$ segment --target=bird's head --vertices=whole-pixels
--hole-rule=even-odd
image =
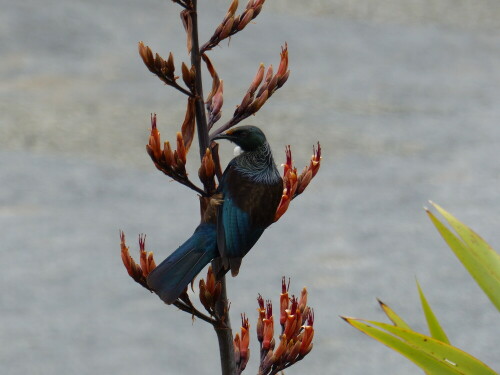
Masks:
[[[266,138],[264,134],[258,127],[250,125],[246,125],[231,129],[223,133],[219,134],[212,138],[212,140],[223,139],[229,140],[239,146],[244,151],[251,151],[255,150],[266,143]]]

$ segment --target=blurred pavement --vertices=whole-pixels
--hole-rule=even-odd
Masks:
[[[267,3],[255,23],[209,54],[225,84],[225,119],[240,100],[260,63],[278,65],[280,45],[288,41],[292,75],[287,83],[250,122],[265,129],[278,162],[284,159],[284,146],[290,143],[298,169],[308,162],[313,144],[320,139],[323,150],[323,167],[303,196],[294,201],[286,215],[269,229],[245,260],[239,276],[228,283],[233,325],[236,330],[241,312],[247,313],[254,328],[257,292],[278,303],[281,275],[290,276],[292,293],[307,285],[310,305],[315,308],[315,348],[309,356],[286,374],[420,374],[418,367],[348,326],[338,315],[384,320],[375,298],[384,300],[412,326],[426,332],[415,284],[416,276],[452,343],[500,371],[500,316],[439,237],[422,208],[431,198],[476,230],[495,248],[500,250],[500,161],[500,3],[494,0],[329,1],[272,0]],[[158,173],[146,153],[150,112],[156,112],[162,137],[172,140],[184,116],[184,98],[147,72],[136,51],[140,39],[164,56],[173,51],[177,63],[187,60],[177,6],[169,1],[65,1],[0,1],[0,227],[1,243],[0,304],[0,374],[218,374],[219,363],[216,339],[211,327],[163,304],[129,279],[120,261],[118,229],[124,230],[133,254],[138,248],[136,234],[147,233],[147,250],[153,250],[159,262],[191,234],[198,222],[197,200],[191,192]],[[200,2],[202,41],[206,39],[225,13],[228,1]],[[245,373],[256,373],[258,348],[252,335],[252,357]],[[222,157],[228,161],[234,147],[221,143]],[[191,163],[191,175],[196,176],[197,163]]]

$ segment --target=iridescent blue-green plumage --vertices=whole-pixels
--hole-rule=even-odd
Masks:
[[[231,160],[223,174],[217,193],[222,195],[222,203],[217,207],[216,224],[202,223],[190,238],[155,269],[147,278],[148,285],[167,303],[173,303],[195,276],[214,258],[220,257],[222,261],[223,273],[230,269],[233,276],[237,275],[242,259],[254,245],[268,226],[274,221],[275,213],[281,198],[283,187],[282,179],[275,165],[270,148],[262,131],[255,126],[243,126],[227,131],[213,139],[227,139],[239,145],[243,152]]]

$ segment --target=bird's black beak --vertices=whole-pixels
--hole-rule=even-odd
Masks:
[[[212,141],[223,139],[233,141],[237,138],[231,133],[233,132],[229,131],[227,132],[218,134],[210,138],[211,142]]]

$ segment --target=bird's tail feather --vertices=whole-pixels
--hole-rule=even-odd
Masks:
[[[147,282],[150,287],[165,303],[169,304],[173,303],[196,276],[210,261],[218,255],[216,243],[216,233],[215,226],[210,224],[202,224],[196,230],[190,238],[153,270],[147,277]]]

